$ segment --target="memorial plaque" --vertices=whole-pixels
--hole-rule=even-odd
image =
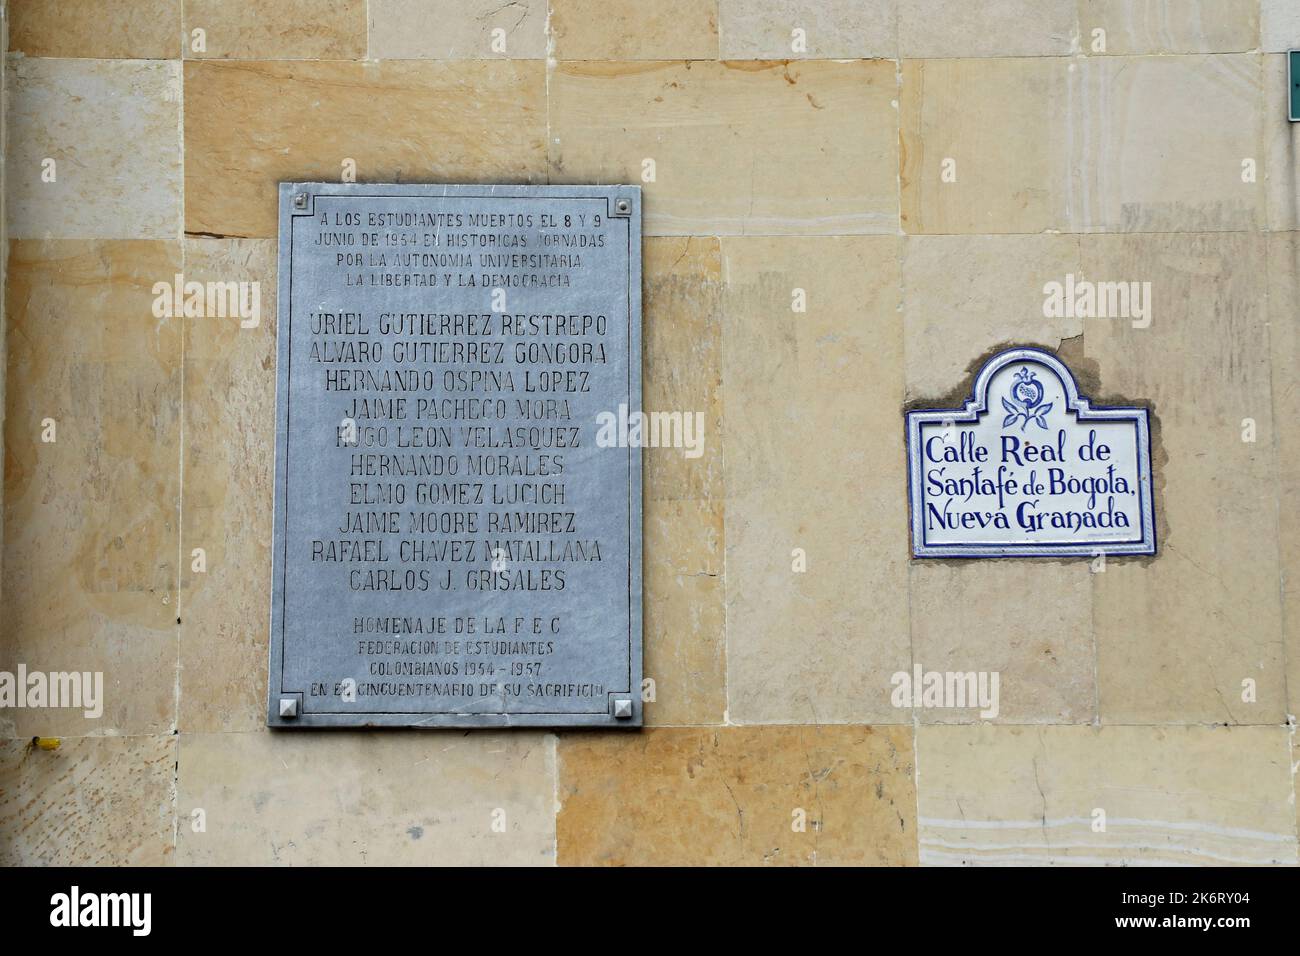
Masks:
[[[961,409],[913,410],[906,415],[913,555],[923,558],[1154,554],[1156,550],[1148,413],[1146,408],[1095,406],[1079,393],[1072,373],[1057,357],[1036,348],[1016,348],[999,353],[987,362],[976,377],[972,396]]]
[[[600,432],[597,416],[640,410],[640,191],[632,186],[473,186],[288,183],[280,186],[277,427],[268,723],[274,727],[411,726],[426,727],[639,726],[642,719],[641,477],[639,448]]]

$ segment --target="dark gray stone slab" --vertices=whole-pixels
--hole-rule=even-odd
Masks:
[[[386,185],[287,183],[280,190],[276,462],[268,724],[277,727],[357,727],[639,726],[642,720],[641,479],[639,448],[597,442],[598,414],[640,409],[640,193],[638,187]]]

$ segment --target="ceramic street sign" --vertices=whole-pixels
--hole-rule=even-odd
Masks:
[[[640,408],[640,195],[638,187],[385,185],[288,183],[280,191],[277,405],[269,721],[275,727],[410,726],[426,727],[637,726],[642,720],[641,477],[639,447],[597,441],[599,415]]]
[[[908,411],[906,416],[913,553],[918,558],[1152,554],[1156,552],[1148,414],[1146,408],[1093,406],[1079,393],[1071,371],[1052,354],[1035,348],[1015,348],[991,357],[976,377],[973,394],[962,409]]]

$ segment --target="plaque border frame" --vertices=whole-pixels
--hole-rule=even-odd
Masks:
[[[293,217],[313,215],[316,196],[339,197],[522,198],[606,200],[609,218],[628,218],[628,408],[642,408],[642,237],[641,187],[637,185],[517,185],[285,181],[278,185],[275,441],[273,488],[272,579],[268,657],[267,727],[275,728],[423,728],[497,729],[515,727],[639,728],[644,724],[641,691],[643,676],[643,465],[640,447],[628,447],[629,550],[628,559],[628,690],[607,691],[606,712],[570,713],[546,712],[496,713],[444,712],[432,713],[400,713],[357,710],[353,713],[304,714],[303,691],[283,689],[284,576],[286,572],[288,397]],[[632,717],[614,718],[614,700],[632,699]],[[281,718],[278,705],[282,699],[296,699],[296,716]],[[304,205],[294,204],[300,193],[308,197]]]
[[[945,409],[918,409],[905,412],[905,447],[908,458],[909,522],[913,558],[1000,558],[1155,555],[1158,549],[1154,517],[1155,505],[1151,466],[1149,412],[1148,407],[1094,405],[1080,392],[1071,369],[1053,353],[1037,347],[1023,346],[1002,350],[986,360],[973,382],[971,395],[961,407]],[[1031,362],[1045,367],[1062,381],[1068,410],[1076,413],[1076,421],[1134,421],[1142,535],[1141,541],[1114,542],[1098,541],[1032,544],[994,543],[926,544],[924,532],[920,426],[924,423],[975,423],[988,412],[988,388],[995,373],[1014,362]]]

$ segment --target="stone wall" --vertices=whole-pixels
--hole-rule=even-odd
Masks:
[[[788,864],[1297,862],[1292,729],[1300,682],[1300,543],[1296,131],[1286,120],[1285,48],[1300,45],[1300,10],[1292,0],[493,0],[15,0],[7,61],[8,342],[0,669],[103,671],[105,711],[0,710],[0,863]],[[338,178],[350,158],[361,182],[641,182],[645,166],[645,406],[706,412],[705,455],[645,454],[645,669],[656,685],[642,733],[268,732],[264,724],[274,435],[276,182]],[[1152,560],[910,561],[902,409],[953,395],[992,348],[1011,341],[1059,350],[1094,393],[1152,403],[1162,552]],[[261,281],[263,323],[154,318],[152,285],[180,273],[190,280]],[[1152,283],[1152,322],[1043,317],[1043,285],[1071,275]],[[914,668],[1001,673],[1000,715],[893,706],[891,675]]]

